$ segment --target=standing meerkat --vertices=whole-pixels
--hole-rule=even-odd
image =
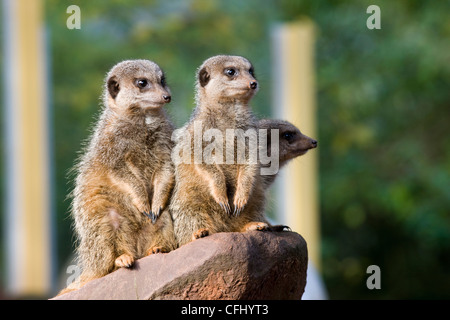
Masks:
[[[267,130],[267,146],[266,153],[270,156],[272,144],[271,130],[274,129],[278,130],[278,147],[279,169],[286,165],[289,161],[299,156],[306,154],[309,149],[317,148],[317,141],[303,134],[299,129],[289,122],[284,120],[270,119],[261,119],[258,123],[258,128]],[[261,176],[266,189],[271,186],[278,174],[278,170],[274,174]],[[261,163],[261,167],[269,167],[269,163]]]
[[[196,107],[190,120],[183,129],[182,138],[176,143],[176,151],[183,150],[184,159],[175,165],[176,181],[169,208],[174,222],[174,230],[179,246],[192,240],[212,233],[253,230],[262,230],[269,227],[264,218],[264,203],[265,199],[257,159],[252,163],[249,158],[249,147],[257,147],[257,145],[246,147],[243,157],[245,161],[238,162],[237,137],[231,137],[235,148],[225,149],[226,144],[217,137],[227,137],[229,128],[234,132],[257,132],[258,121],[252,113],[248,104],[258,89],[258,83],[254,75],[254,69],[251,63],[243,57],[220,55],[208,59],[198,68],[196,86]],[[209,161],[203,156],[198,159],[196,143],[200,144],[200,152],[207,149],[205,138],[206,133],[216,133],[216,148],[211,154],[215,161]],[[200,131],[200,143],[197,137]],[[226,154],[226,161],[222,156]]]
[[[136,259],[152,253],[169,251],[176,247],[171,217],[166,213],[157,219],[162,210],[166,207],[174,181],[171,151],[173,144],[171,137],[174,128],[162,107],[171,100],[170,90],[166,84],[164,73],[156,63],[146,60],[128,60],[115,65],[107,74],[103,95],[103,109],[90,141],[84,154],[75,168],[77,175],[73,192],[72,213],[78,238],[78,254],[82,269],[80,280],[82,284],[89,280],[103,276],[120,267],[130,267]]]

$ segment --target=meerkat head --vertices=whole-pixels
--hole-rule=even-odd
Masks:
[[[121,112],[143,110],[156,109],[171,101],[171,97],[170,90],[167,86],[164,73],[156,63],[148,60],[126,60],[114,66],[107,75],[105,83],[104,97],[105,105],[113,109],[117,112]]]
[[[197,98],[203,97],[210,101],[222,102],[231,101],[239,101],[248,102],[258,90],[258,83],[255,77],[254,69],[250,61],[242,57],[238,56],[219,55],[207,59],[199,68],[197,74],[197,83],[196,87],[197,93]]]
[[[259,121],[258,127],[261,129],[267,129],[267,135],[268,153],[271,149],[271,129],[278,129],[279,137],[279,161],[281,166],[285,165],[290,160],[294,158],[305,154],[310,149],[317,147],[317,141],[301,133],[299,129],[287,121],[282,120],[264,119]]]

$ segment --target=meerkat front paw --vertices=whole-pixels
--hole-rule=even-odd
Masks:
[[[218,202],[218,203],[221,207],[227,214],[231,214],[231,208],[228,202]]]
[[[115,266],[121,268],[119,267],[124,267],[128,268],[132,266],[134,263],[134,259],[131,255],[127,254],[122,254],[122,255],[115,259]]]
[[[170,251],[165,248],[166,247],[160,246],[154,246],[152,247],[147,251],[147,255],[162,253],[166,253]]]
[[[266,223],[262,222],[249,222],[251,223],[247,223],[242,229],[243,232],[250,231],[263,231],[270,230],[270,226]]]
[[[154,224],[160,215],[163,209],[163,206],[157,203],[153,202],[152,204],[152,208],[150,212],[150,217],[152,221],[153,225]]]
[[[192,238],[193,241],[197,239],[199,239],[205,237],[209,235],[209,230],[205,228],[202,228],[193,233]]]
[[[242,211],[247,203],[248,202],[248,198],[236,193],[233,204],[234,204],[234,210],[233,215],[237,217],[238,216],[239,216]]]
[[[269,231],[278,232],[288,231],[292,231],[290,227],[285,225],[274,225],[269,227]]]
[[[152,219],[152,213],[151,208],[148,202],[143,202],[133,201],[135,206],[136,207],[138,211],[142,213],[151,219]]]
[[[159,217],[161,213],[166,207],[169,200],[170,192],[173,184],[171,176],[164,178],[155,178],[153,182],[154,186],[154,193],[151,202],[151,207],[152,221],[154,224]],[[162,173],[158,174],[161,175]]]

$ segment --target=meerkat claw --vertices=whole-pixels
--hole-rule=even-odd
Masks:
[[[161,206],[156,212],[156,213],[152,211],[150,211],[151,216],[148,217],[151,219],[151,220],[153,224],[157,222],[156,221],[160,215],[160,214],[162,210]]]
[[[141,212],[147,217],[150,219],[152,219],[151,213],[152,214],[151,212],[147,213],[146,211]]]
[[[149,213],[145,212],[143,213],[146,214],[146,215],[149,219],[153,221],[154,217],[154,215],[152,211],[147,212]]]
[[[261,222],[248,222],[242,229],[242,231],[268,231],[270,227],[269,226],[267,223]]]
[[[219,204],[224,211],[228,214],[231,214],[231,209],[229,204],[227,203],[219,203]]]
[[[236,198],[235,196],[234,205],[234,216],[239,216],[243,210],[247,203],[247,201],[246,200],[241,198],[242,197]]]
[[[209,235],[209,230],[205,228],[202,228],[193,233],[192,237],[192,241],[193,240],[199,239],[205,237]]]
[[[163,253],[169,252],[164,247],[160,246],[155,246],[151,248],[147,251],[147,255]]]
[[[115,264],[118,267],[130,268],[134,263],[134,259],[131,255],[127,254],[122,254],[122,255],[117,258],[116,257]]]
[[[243,210],[245,206],[245,205],[241,206],[235,206],[234,212],[234,216],[236,217],[240,215]]]

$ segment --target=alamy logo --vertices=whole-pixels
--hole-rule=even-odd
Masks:
[[[75,5],[69,5],[71,6],[67,7],[66,13],[72,14],[67,18],[66,25],[68,29],[81,29],[81,11],[79,6]]]
[[[381,289],[381,274],[380,267],[376,265],[371,265],[367,267],[366,273],[371,274],[368,278],[366,282],[366,284],[367,288],[371,290],[376,289]]]
[[[176,144],[172,152],[172,160],[175,165],[182,164],[261,164],[260,175],[273,175],[277,173],[279,169],[279,129],[271,129],[270,153],[268,147],[269,142],[267,129],[250,129],[246,130],[230,128],[223,131],[213,128],[203,130],[203,121],[195,121],[193,128],[193,136],[184,128],[176,129],[172,135],[172,139]]]
[[[379,6],[375,5],[371,5],[367,8],[366,13],[371,13],[371,16],[368,17],[366,23],[367,28],[371,30],[374,29],[381,29],[381,11]]]
[[[77,265],[69,265],[67,268],[66,273],[71,275],[67,277],[66,284],[67,287],[71,285],[73,282],[77,287],[79,284],[79,283],[81,271],[80,267]]]

